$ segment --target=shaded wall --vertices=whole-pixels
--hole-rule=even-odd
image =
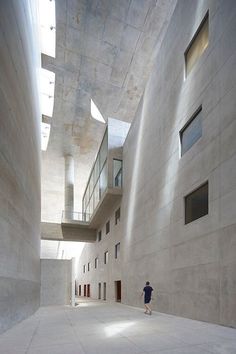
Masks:
[[[0,43],[1,47],[0,60],[0,333],[31,314],[38,308],[40,300],[40,170],[40,115],[38,105],[38,98],[36,70],[40,65],[40,57],[37,45],[37,34],[36,23],[37,15],[35,1],[25,1],[9,0],[0,2]]]
[[[70,260],[41,259],[41,306],[56,305],[65,305],[70,304],[71,297],[72,265],[72,261]]]

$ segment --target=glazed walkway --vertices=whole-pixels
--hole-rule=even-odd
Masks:
[[[143,353],[162,354],[207,354],[212,353],[231,354],[236,353],[236,330],[219,326],[154,312],[151,316],[145,315],[141,309],[134,308],[119,304],[113,304],[91,301],[85,301],[75,308],[65,307],[42,307],[33,316],[22,322],[0,336],[0,354],[7,354],[133,354]]]

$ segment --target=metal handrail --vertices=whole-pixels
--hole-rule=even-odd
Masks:
[[[80,212],[67,210],[63,210],[62,213],[62,222],[69,221],[73,221],[86,222],[88,223],[90,219],[91,215],[92,214]]]

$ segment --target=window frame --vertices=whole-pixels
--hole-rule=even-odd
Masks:
[[[115,212],[115,225],[119,224],[117,223],[120,222],[121,215],[120,210],[120,206]]]
[[[120,258],[118,257],[120,253],[120,242],[118,242],[115,246],[115,259],[116,259]],[[118,247],[119,245],[119,249]]]
[[[209,45],[209,8],[203,18],[194,34],[187,47],[184,53],[184,77],[186,80],[188,76],[192,70],[196,63],[200,58],[203,54]],[[207,45],[201,54],[197,58],[192,66],[190,70],[188,70],[188,61],[187,57],[191,47],[192,47],[207,20],[208,22],[208,41]]]
[[[104,252],[104,264],[107,265],[108,263],[108,250]]]
[[[109,219],[106,223],[106,235],[109,234],[110,230],[110,221]]]
[[[183,152],[182,144],[183,138],[183,134],[190,126],[193,122],[202,112],[202,105],[200,105],[195,111],[189,119],[181,129],[179,132],[180,151],[180,158],[182,158],[197,142],[198,141],[202,138],[203,133],[202,126],[202,116],[201,119],[201,134],[199,138],[193,142],[193,143],[187,150]]]
[[[186,195],[184,197],[184,224],[187,225],[207,215],[209,215],[209,181],[207,180],[196,188]],[[187,214],[188,213],[187,208],[187,199],[192,195],[198,191],[205,186],[207,186],[207,208],[206,206],[207,211],[205,214],[201,215],[196,218],[189,220]]]
[[[98,241],[99,243],[102,239],[102,230],[99,230],[98,233]]]

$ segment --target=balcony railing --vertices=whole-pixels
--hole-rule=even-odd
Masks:
[[[74,211],[63,210],[62,213],[62,217],[61,222],[63,223],[74,222],[78,222],[89,223],[89,222],[91,215],[91,214],[86,213],[82,212],[78,212]]]

